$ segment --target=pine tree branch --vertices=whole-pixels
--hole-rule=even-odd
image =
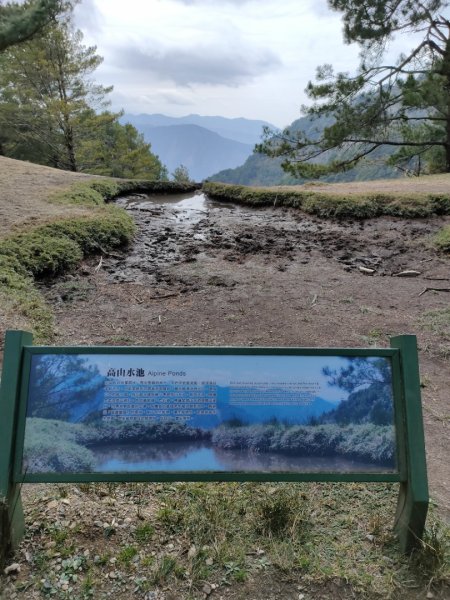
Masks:
[[[439,142],[431,141],[423,142],[401,141],[380,140],[360,139],[356,139],[348,138],[341,141],[344,143],[360,143],[375,144],[393,146],[403,146],[422,147],[427,145],[430,146],[446,146],[445,142]]]

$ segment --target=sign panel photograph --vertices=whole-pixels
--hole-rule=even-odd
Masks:
[[[21,471],[23,475],[94,473],[398,473],[391,356],[272,354],[250,354],[100,353],[54,353],[49,352],[30,355],[26,391],[25,427]]]

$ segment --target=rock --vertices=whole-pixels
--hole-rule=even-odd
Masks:
[[[203,587],[202,590],[207,596],[211,594],[213,590],[212,586],[210,584],[206,583]]]
[[[21,567],[19,563],[12,563],[12,564],[5,568],[4,570],[4,574],[7,575],[18,573],[21,571]]]
[[[188,556],[188,559],[192,559],[196,556],[197,552],[195,545],[192,545],[189,549],[187,556]]]
[[[59,503],[58,502],[57,500],[53,500],[47,504],[47,509],[51,509],[50,510],[57,508]]]
[[[213,560],[212,558],[207,558],[205,562],[207,566],[212,566],[214,561]]]

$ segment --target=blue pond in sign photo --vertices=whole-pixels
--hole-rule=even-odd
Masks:
[[[294,473],[299,472],[328,473],[383,473],[396,471],[396,454],[391,361],[385,357],[276,355],[100,354],[48,354],[32,355],[24,446],[23,473],[216,472]]]

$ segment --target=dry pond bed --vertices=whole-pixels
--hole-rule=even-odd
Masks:
[[[450,463],[448,459],[450,318],[449,293],[426,288],[450,288],[449,258],[433,249],[431,238],[450,217],[409,220],[385,217],[366,221],[324,221],[291,209],[251,209],[212,202],[200,194],[194,197],[164,198],[131,197],[118,202],[134,214],[139,230],[132,249],[86,260],[76,273],[40,286],[53,308],[56,320],[56,344],[288,346],[364,347],[389,345],[389,336],[410,333],[418,336],[430,487],[435,510],[444,519],[450,515]],[[348,490],[353,503],[351,513],[338,501],[334,487],[314,485],[298,494],[305,505],[292,505],[292,487],[283,487],[284,513],[305,511],[314,528],[288,523],[281,539],[270,530],[258,539],[256,530],[243,528],[247,541],[223,534],[225,512],[234,504],[244,512],[230,517],[252,524],[251,497],[258,497],[270,513],[270,489],[208,486],[98,486],[37,486],[24,490],[28,537],[17,559],[22,571],[9,576],[4,593],[6,598],[140,598],[148,600],[183,598],[374,598],[445,598],[449,588],[428,588],[419,578],[409,582],[411,563],[398,557],[390,533],[396,494],[391,486],[356,486]],[[202,524],[200,508],[208,515],[222,514],[213,533],[205,526],[205,539],[192,523]],[[231,499],[224,509],[216,496]],[[388,584],[383,572],[395,573]],[[204,498],[217,499],[213,508]],[[415,271],[414,276],[400,276],[405,271]],[[344,541],[342,531],[353,532]]]

